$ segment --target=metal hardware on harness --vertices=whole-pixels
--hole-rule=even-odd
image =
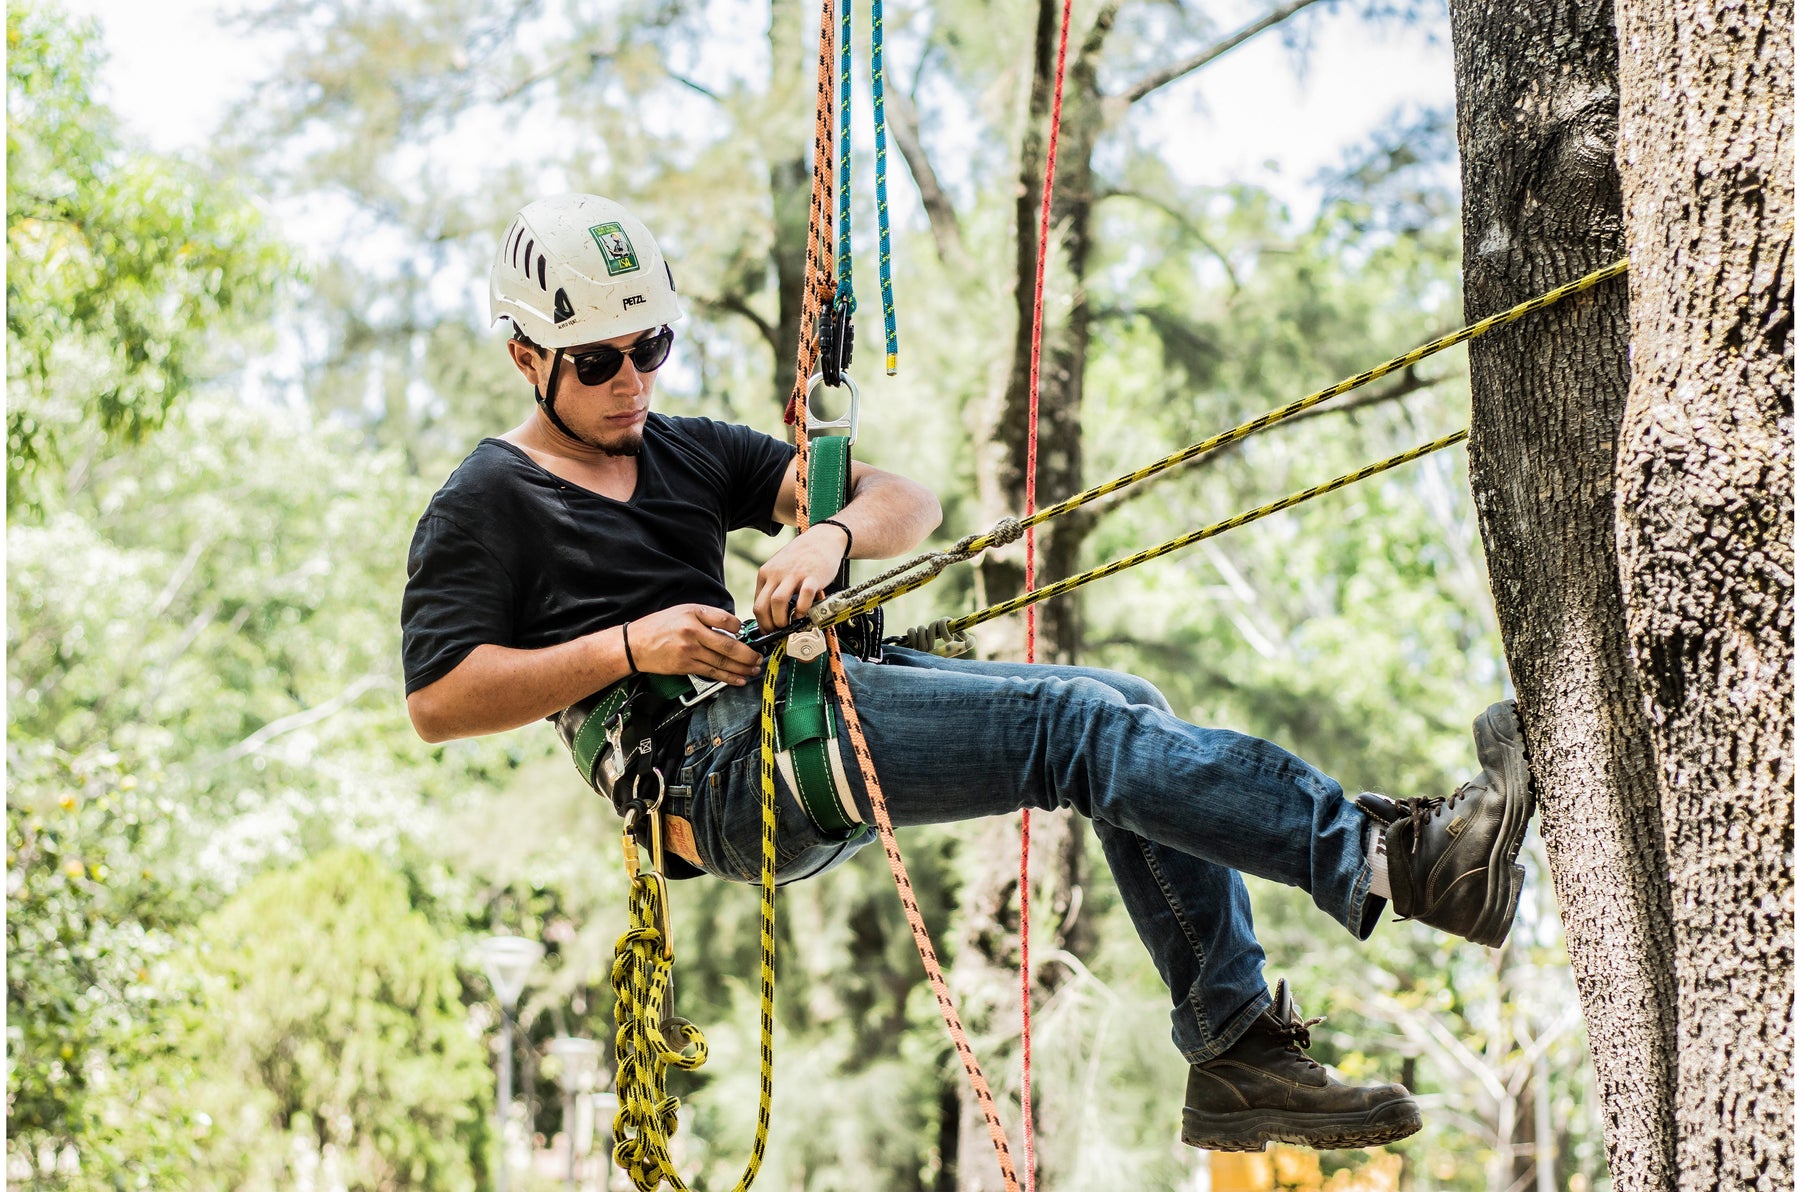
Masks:
[[[624,776],[633,757],[640,755],[647,757],[653,745],[651,738],[646,736],[629,756],[622,741],[630,702],[628,698],[607,722],[604,741],[599,756],[594,760],[593,785],[605,797],[616,802],[614,795],[619,779]]]
[[[845,296],[833,301],[819,316],[820,375],[826,384],[835,388],[849,381],[846,372],[851,362],[854,346],[854,326],[851,318],[855,299]]]
[[[787,652],[795,660],[802,663],[811,662],[820,657],[826,652],[827,645],[824,633],[815,627],[806,626],[791,634],[787,640]]]
[[[682,709],[690,710],[709,700],[728,685],[722,680],[702,681],[692,676],[688,676],[694,685],[694,689],[679,700]]]
[[[623,814],[625,810],[621,780],[636,771],[654,769],[657,740],[672,726],[726,686],[722,682],[697,680],[689,676],[641,675],[622,680],[570,706],[554,718],[559,733],[583,779]]]
[[[849,389],[849,407],[847,413],[837,419],[824,419],[815,414],[811,405],[812,394],[823,384],[830,384],[824,373],[816,373],[809,379],[805,398],[807,427],[809,437],[820,431],[844,430],[852,447],[857,439],[860,405],[860,392],[854,380],[846,373],[840,376],[841,385]]]
[[[622,846],[628,878],[634,884],[638,878],[641,870],[641,858],[635,829],[638,816],[636,808],[628,811],[623,820],[622,833]]]
[[[674,960],[673,938],[669,917],[666,880],[664,873],[665,856],[661,806],[666,790],[666,783],[660,771],[653,768],[646,772],[655,779],[655,795],[647,800],[639,794],[647,776],[642,773],[635,776],[630,799],[624,806],[622,821],[622,845],[628,877],[633,884],[650,879],[659,885],[658,916],[663,959]],[[648,869],[644,868],[639,836],[646,830],[648,835],[650,862]],[[665,1006],[665,1017],[672,1016],[672,996]]]

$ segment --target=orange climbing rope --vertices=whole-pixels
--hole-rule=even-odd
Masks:
[[[831,270],[832,202],[831,167],[833,0],[822,0],[813,180],[809,219],[806,277],[794,389],[787,404],[786,419],[794,424],[798,459],[797,503],[799,530],[807,529],[807,481],[808,449],[806,396],[819,355],[819,316],[835,295],[836,283]],[[918,906],[916,894],[893,834],[891,819],[846,676],[835,631],[826,634],[836,696],[872,805],[873,813],[904,912],[943,1019],[986,1122],[998,1159],[1007,1192],[1019,1192],[1005,1131],[990,1088],[969,1043]]]

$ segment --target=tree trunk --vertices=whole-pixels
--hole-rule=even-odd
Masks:
[[[1627,623],[1662,785],[1661,809],[1673,902],[1674,974],[1680,1008],[1674,1110],[1681,1186],[1692,1189],[1792,1188],[1793,832],[1793,366],[1792,5],[1620,2],[1621,162],[1633,298],[1632,364],[1618,466],[1618,530]]]
[[[1039,226],[1050,113],[1052,109],[1060,4],[1053,0],[1037,0],[1029,98],[1020,132],[1014,214],[1014,264],[1011,291],[1015,322],[1013,344],[1006,373],[987,422],[982,465],[976,470],[983,524],[1024,511],[1028,467],[1029,384]],[[1024,545],[988,550],[977,561],[977,594],[985,604],[1012,597],[1022,589],[1024,575]],[[1024,658],[1022,617],[997,624],[984,633],[991,643],[984,652],[1003,657]],[[1047,346],[1057,333],[1047,302],[1044,337]],[[1062,427],[1066,419],[1040,411],[1041,423]],[[1040,473],[1040,492],[1051,492],[1057,480]],[[1079,458],[1079,416],[1077,410],[1075,459]],[[1048,531],[1039,529],[1040,554]],[[1065,450],[1054,453],[1066,460]]]
[[[1620,1192],[1672,1186],[1675,999],[1669,938],[1670,909],[1654,761],[1625,635],[1614,531],[1613,470],[1627,384],[1627,292],[1616,281],[1471,344],[1472,418],[1470,469],[1505,648],[1518,694],[1547,845],[1605,1109],[1607,1150]],[[1493,0],[1452,0],[1464,197],[1465,311],[1470,320],[1492,313],[1615,259],[1622,253],[1621,208],[1613,152],[1617,128],[1617,55],[1610,6],[1564,2],[1522,7]]]
[[[1089,251],[1088,230],[1093,202],[1091,155],[1101,128],[1101,98],[1094,63],[1105,30],[1088,39],[1096,54],[1077,57],[1067,75],[1052,211],[1039,394],[1038,505],[1048,504],[1082,487],[1082,388],[1090,320],[1083,283]],[[1013,291],[1016,323],[1011,365],[987,435],[986,465],[978,469],[985,522],[1025,510],[1028,445],[1030,371],[1038,242],[1061,13],[1059,0],[1038,0],[1030,98],[1020,141]],[[1017,906],[1017,868],[996,860],[966,889],[959,917],[965,928],[958,950],[959,988],[997,989],[1003,979],[1016,992],[1017,937],[991,918]],[[1065,813],[1033,816],[1033,898],[1048,903],[1056,924],[1049,939],[1038,938],[1037,949],[1063,949],[1085,956],[1086,932],[1068,932],[1085,874],[1084,830]],[[1078,599],[1067,597],[1039,606],[1040,660],[1077,663],[1082,655]],[[1088,523],[1066,519],[1038,530],[1039,585],[1076,571]],[[1024,574],[1022,547],[986,552],[979,563],[978,594],[983,601],[1001,600],[1021,590]],[[977,1192],[994,1164],[971,1153],[987,1141],[972,1095],[964,1093],[958,1185],[961,1192]],[[981,857],[1016,855],[1017,832],[1009,821],[978,828]],[[1065,966],[1035,973],[1034,1005],[1048,998],[1069,976]],[[1023,658],[1023,637],[1005,639],[994,633],[985,652]],[[1017,1013],[1017,994],[1002,1005]]]

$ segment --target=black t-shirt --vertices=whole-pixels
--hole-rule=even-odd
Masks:
[[[750,428],[703,418],[673,417],[652,413],[645,424],[636,490],[628,501],[617,501],[553,476],[513,444],[484,438],[433,497],[412,537],[402,606],[403,658],[408,695],[446,675],[480,644],[541,649],[682,603],[701,603],[736,612],[723,572],[725,534],[752,525],[771,535],[780,529],[771,517],[794,447]]]

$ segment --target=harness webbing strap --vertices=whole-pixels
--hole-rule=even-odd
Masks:
[[[845,812],[845,802],[838,788],[832,754],[838,732],[827,688],[829,666],[824,656],[809,662],[794,662],[790,667],[787,695],[776,717],[780,748],[791,756],[793,788],[809,818],[826,836],[845,840],[862,826]],[[807,522],[811,524],[840,512],[849,495],[850,442],[847,436],[831,435],[810,439]],[[838,576],[841,582],[847,571],[847,563]]]
[[[567,742],[574,764],[584,780],[592,786],[595,781],[595,768],[607,743],[613,720],[626,708],[634,693],[633,680],[628,678],[617,682],[574,706],[571,711],[586,709],[579,724]],[[674,702],[692,690],[685,676],[643,675],[637,678],[648,691],[668,702]]]

